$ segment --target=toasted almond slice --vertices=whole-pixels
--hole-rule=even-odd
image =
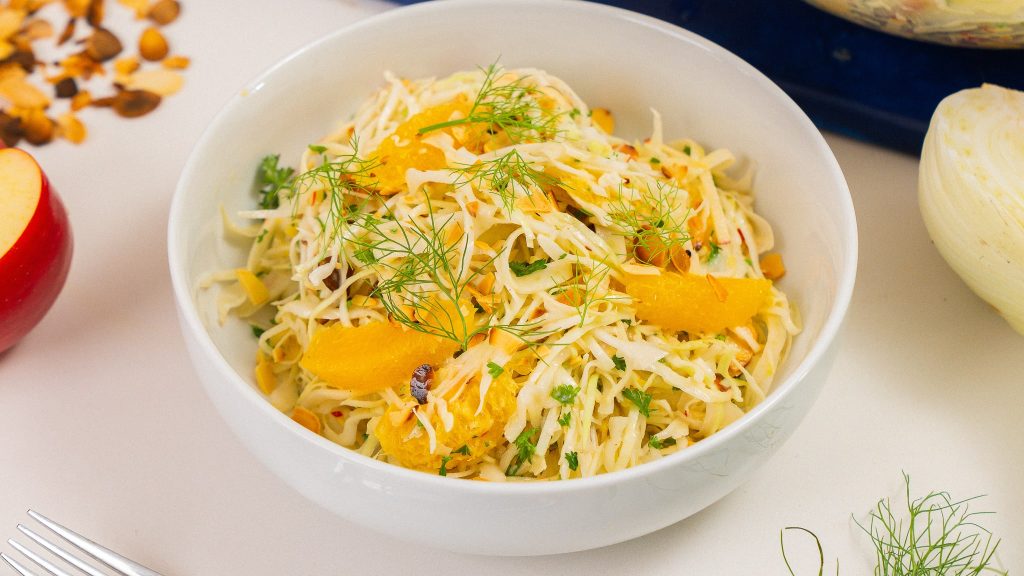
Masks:
[[[177,19],[180,13],[180,3],[176,0],[159,0],[150,7],[147,14],[148,18],[160,25],[168,25]]]
[[[81,90],[71,98],[71,111],[78,111],[89,105],[92,101],[91,93],[86,90]]]
[[[133,56],[126,56],[118,59],[114,61],[113,66],[114,69],[117,74],[127,76],[137,71],[140,65],[137,57]]]
[[[85,140],[87,133],[86,127],[73,113],[69,112],[58,116],[57,121],[58,135],[75,144],[78,144]]]
[[[73,54],[61,60],[60,65],[63,70],[62,75],[58,77],[56,81],[58,81],[64,77],[80,77],[84,79],[89,79],[95,72],[101,75],[105,74],[104,67],[89,56],[83,53]]]
[[[0,38],[5,39],[9,38],[19,31],[26,16],[25,11],[20,9],[4,8],[0,10]]]
[[[183,84],[184,80],[181,74],[167,69],[151,69],[134,73],[127,77],[124,83],[125,88],[136,90],[145,90],[161,96],[169,96],[179,91]]]
[[[105,9],[105,0],[91,0],[88,5],[86,17],[89,24],[95,28],[100,28],[104,19]]]
[[[17,146],[20,141],[24,136],[24,130],[21,119],[7,114],[0,110],[0,138],[6,146],[11,147]]]
[[[30,41],[34,41],[51,37],[55,34],[52,24],[47,20],[39,18],[34,18],[26,22],[21,32],[22,36]]]
[[[86,16],[90,6],[91,0],[62,0],[66,10],[73,18],[78,18]]]
[[[156,108],[159,104],[161,100],[161,96],[145,90],[122,90],[114,97],[111,105],[117,114],[123,117],[130,118],[138,117],[147,114]],[[93,105],[98,105],[99,101],[95,101]]]
[[[40,89],[26,81],[25,78],[10,77],[4,80],[0,81],[0,97],[5,99],[14,106],[26,109],[38,109],[42,110],[50,105],[50,99]]]
[[[91,36],[85,41],[85,52],[89,57],[98,62],[104,62],[111,59],[116,56],[123,50],[123,46],[118,37],[108,30],[103,28],[97,28]]]
[[[314,433],[319,434],[321,430],[321,424],[319,419],[314,413],[303,407],[295,407],[292,415],[292,419],[301,425]]]
[[[149,0],[118,0],[119,4],[134,11],[136,19],[141,19],[145,17],[149,9]]]
[[[190,58],[184,56],[177,55],[173,56],[169,56],[162,61],[162,64],[165,68],[181,70],[186,69],[190,64]]]
[[[28,111],[22,119],[25,132],[25,139],[33,145],[40,146],[49,143],[53,138],[55,133],[54,122],[46,116],[42,109],[36,108]]]
[[[65,43],[73,37],[76,29],[76,24],[77,20],[74,18],[70,18],[67,22],[59,37],[58,36],[57,45],[59,46]]]
[[[151,61],[158,61],[166,57],[169,51],[169,46],[164,36],[155,27],[147,27],[140,36],[139,45],[139,53],[145,59]]]

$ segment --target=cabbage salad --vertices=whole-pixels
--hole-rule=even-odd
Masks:
[[[258,339],[254,379],[271,404],[309,430],[368,457],[443,476],[498,482],[579,478],[627,468],[676,453],[726,427],[764,399],[797,328],[792,307],[774,282],[786,272],[769,224],[754,212],[750,173],[736,180],[725,172],[735,160],[727,149],[706,150],[694,140],[666,140],[656,112],[650,137],[633,143],[615,136],[612,112],[588,106],[564,81],[541,70],[493,66],[440,78],[409,80],[385,73],[385,85],[332,133],[287,163],[272,154],[258,166],[258,206],[234,216],[223,215],[225,234],[252,242],[245,267],[205,277],[202,286],[220,285],[217,302],[221,322],[232,315],[246,319]]]

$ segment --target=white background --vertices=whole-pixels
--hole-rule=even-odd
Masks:
[[[1024,340],[966,288],[940,258],[926,234],[916,206],[917,159],[832,135],[826,135],[849,181],[859,218],[861,268],[833,374],[815,408],[787,445],[743,487],[699,515],[644,538],[599,550],[554,557],[518,559],[474,557],[414,547],[364,530],[315,507],[276,479],[245,451],[210,406],[189,364],[176,322],[166,262],[166,219],[173,186],[194,142],[225,101],[263,69],[313,39],[390,6],[382,2],[330,0],[185,1],[182,19],[166,29],[173,51],[193,57],[184,90],[147,117],[128,122],[96,109],[82,114],[92,132],[84,145],[56,144],[33,150],[67,204],[75,234],[74,262],[64,293],[44,321],[23,343],[0,358],[0,536],[13,536],[31,506],[168,575],[475,574],[786,574],[777,543],[780,529],[791,524],[811,528],[821,537],[830,567],[839,558],[842,574],[870,574],[873,564],[868,542],[851,521],[851,512],[861,519],[880,497],[899,497],[902,470],[912,475],[915,493],[944,488],[961,497],[988,493],[978,506],[999,512],[982,522],[1003,538],[1001,558],[1006,568],[1024,568],[1024,430]],[[804,560],[810,557],[809,540],[793,535],[791,549]],[[797,574],[817,574],[817,566],[803,561]],[[124,9],[108,2],[111,15]]]

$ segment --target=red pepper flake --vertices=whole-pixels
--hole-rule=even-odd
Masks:
[[[336,410],[331,412],[331,415],[336,418],[340,418],[343,416],[343,412],[340,410]]]

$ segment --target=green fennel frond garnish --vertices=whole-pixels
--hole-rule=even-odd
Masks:
[[[325,156],[320,164],[296,176],[292,184],[293,192],[293,216],[298,213],[300,203],[312,195],[322,193],[326,196],[319,200],[329,202],[329,209],[326,220],[320,220],[321,247],[324,252],[344,236],[344,230],[355,221],[359,214],[376,192],[375,183],[368,176],[378,165],[374,160],[359,157],[359,142],[354,138],[349,142],[353,152],[330,159]]]
[[[875,549],[877,562],[875,575],[900,576],[934,574],[948,576],[978,575],[983,573],[1008,574],[993,566],[993,559],[1001,542],[979,523],[981,517],[990,513],[970,510],[970,503],[982,496],[958,500],[952,498],[948,492],[931,492],[915,500],[911,496],[910,477],[904,472],[906,510],[895,509],[890,499],[880,499],[864,524],[854,519],[860,528],[869,536]]]
[[[652,395],[636,388],[626,388],[622,390],[622,395],[636,406],[641,414],[646,417],[650,417],[650,403],[652,399]]]
[[[656,449],[660,449],[665,448],[676,445],[677,443],[676,439],[670,437],[663,440],[655,436],[651,436],[649,440],[649,447]]]
[[[502,67],[495,63],[481,69],[484,73],[484,80],[466,117],[447,121],[427,126],[419,129],[419,135],[448,127],[469,124],[485,124],[490,129],[498,129],[504,132],[514,144],[533,138],[541,140],[552,137],[557,133],[556,124],[560,114],[551,112],[542,108],[539,102],[540,90],[524,83],[525,78],[518,78],[508,82],[499,82],[505,71]]]
[[[798,530],[810,535],[814,540],[817,547],[819,558],[819,563],[818,576],[823,576],[824,572],[824,552],[819,538],[815,533],[803,527],[789,526],[780,531],[779,537],[781,551],[785,565],[791,576],[796,576],[787,556],[786,552],[784,535],[786,530]],[[839,575],[838,560],[837,561],[836,575]]]
[[[514,442],[517,450],[517,454],[506,471],[506,475],[510,476],[514,475],[518,472],[522,465],[528,463],[535,453],[536,449],[536,442],[531,439],[537,429],[531,427],[526,429],[518,435]]]
[[[372,293],[381,303],[391,318],[411,329],[452,340],[465,350],[473,336],[495,329],[504,331],[518,338],[529,346],[535,344],[527,338],[537,326],[530,324],[502,324],[491,322],[493,315],[479,320],[475,320],[468,287],[494,264],[498,253],[483,262],[468,263],[465,257],[470,249],[471,238],[463,231],[455,213],[444,216],[435,215],[429,196],[425,196],[426,208],[424,215],[408,222],[399,222],[388,207],[381,208],[377,214],[361,211],[345,240],[359,260],[367,265],[376,267],[380,278]]]
[[[291,185],[294,169],[290,167],[279,167],[280,155],[266,155],[261,161],[257,171],[258,192],[260,196],[259,206],[263,209],[274,209],[278,207],[280,202],[279,194],[282,189],[287,188]]]
[[[471,165],[460,165],[450,170],[459,177],[454,184],[457,188],[467,184],[472,184],[478,189],[487,191],[498,196],[507,215],[511,215],[516,205],[517,198],[524,197],[528,198],[536,194],[544,194],[543,190],[552,186],[566,187],[558,179],[536,168],[514,148],[500,157],[487,160],[483,160]]]
[[[651,262],[663,257],[668,258],[673,249],[682,249],[689,238],[686,222],[688,218],[688,210],[684,211],[684,200],[681,190],[669,184],[658,181],[653,187],[649,184],[638,190],[639,196],[637,200],[627,199],[621,186],[616,200],[611,204],[609,215],[616,233],[627,240],[627,246],[631,245],[632,254],[638,261]]]
[[[556,283],[552,293],[556,295],[561,295],[564,301],[575,308],[580,318],[580,325],[584,324],[591,307],[600,302],[612,302],[626,297],[610,293],[605,281],[610,273],[612,268],[603,260],[586,262],[576,254],[576,262],[573,268],[575,272],[573,276],[564,282]]]
[[[625,371],[627,366],[624,358],[617,355],[613,355],[611,359],[616,369],[621,371]]]

